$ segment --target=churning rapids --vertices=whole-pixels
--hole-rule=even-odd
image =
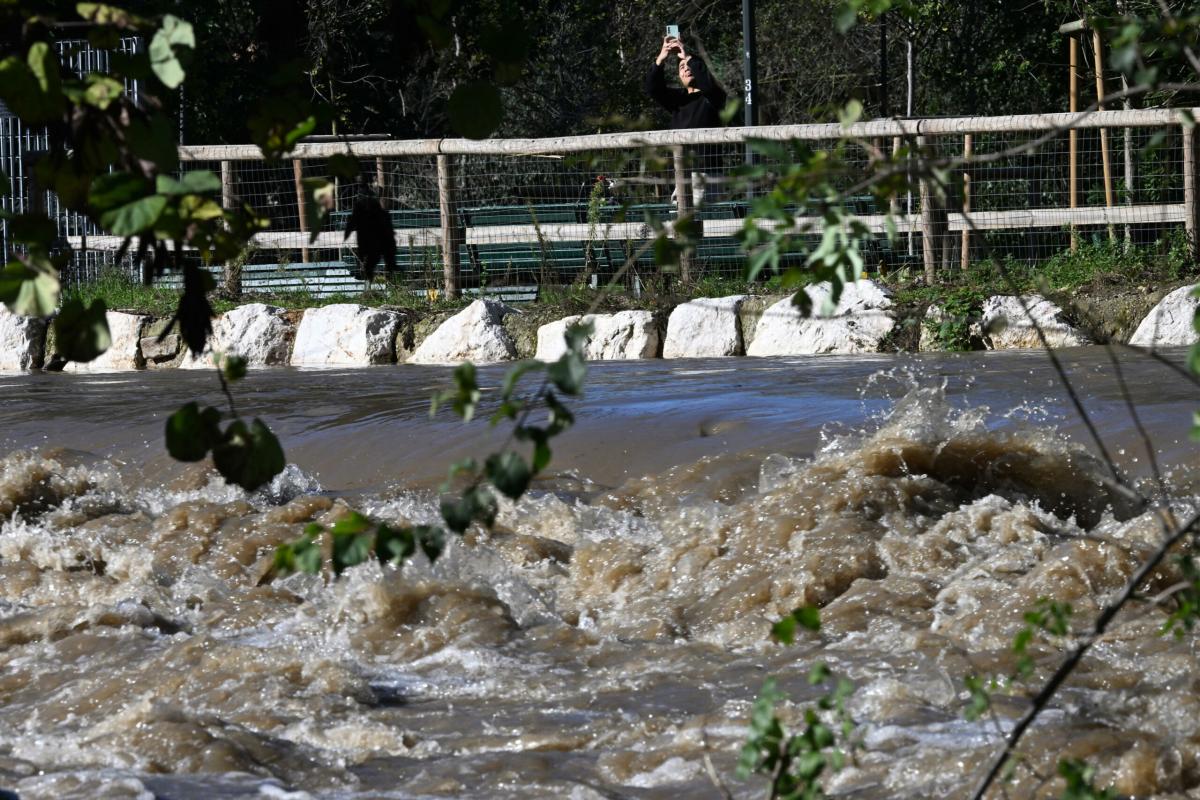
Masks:
[[[783,715],[795,721],[815,694],[805,677],[818,660],[851,679],[862,750],[828,785],[835,796],[883,799],[961,797],[1026,701],[1021,693],[997,698],[999,720],[965,721],[964,677],[1013,671],[1010,642],[1039,597],[1071,602],[1081,623],[1118,590],[1161,535],[1156,519],[1114,493],[1043,353],[968,354],[592,364],[576,427],[555,443],[554,471],[529,499],[502,511],[497,533],[456,540],[435,566],[418,558],[401,568],[361,565],[336,582],[270,573],[273,547],[352,508],[384,522],[434,522],[437,487],[451,461],[501,441],[485,424],[428,418],[428,396],[449,382],[449,370],[407,366],[349,371],[262,370],[234,388],[240,412],[264,417],[280,436],[291,463],[270,489],[248,496],[202,469],[171,463],[161,442],[164,416],[191,398],[222,405],[214,375],[173,372],[98,376],[0,375],[0,798],[719,798],[705,755],[737,798],[764,797],[764,782],[732,776],[752,701],[769,675],[791,696]],[[1195,636],[1160,637],[1164,613],[1142,603],[1101,643],[1024,741],[1032,766],[1050,775],[1059,756],[1086,758],[1124,794],[1200,798],[1200,693]],[[1196,449],[1186,440],[1197,393],[1163,365],[1126,355],[1123,370],[1178,510],[1200,506]],[[1121,467],[1148,485],[1152,471],[1105,350],[1062,350],[1070,374]],[[806,602],[822,605],[824,628],[787,647],[769,641],[770,623]],[[1062,647],[1041,644],[1033,651],[1042,676],[1062,659]],[[1048,789],[1023,771],[1013,797],[1043,797]],[[1150,589],[1176,582],[1164,567]],[[494,386],[502,369],[481,373]]]

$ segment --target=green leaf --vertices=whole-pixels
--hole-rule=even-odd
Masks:
[[[152,195],[104,213],[100,217],[100,224],[116,236],[131,236],[151,230],[167,206],[167,198],[160,195]]]
[[[335,574],[340,575],[345,569],[364,562],[370,557],[374,544],[375,536],[369,532],[347,533],[337,533],[336,526],[332,534],[332,563]]]
[[[445,533],[439,526],[423,526],[415,527],[414,532],[422,550],[430,561],[435,561],[439,558],[445,547]]]
[[[742,108],[742,100],[737,95],[729,98],[724,107],[719,113],[722,124],[727,125],[737,117]]]
[[[44,251],[48,252],[57,234],[57,227],[54,221],[41,214],[20,214],[8,219],[8,229],[10,237],[15,241],[25,244],[39,247]]]
[[[798,623],[793,615],[787,615],[773,625],[771,631],[772,637],[783,644],[792,644]]]
[[[161,27],[155,33],[150,43],[149,52],[152,69],[163,85],[170,89],[175,89],[183,82],[185,75],[185,61],[189,60],[196,45],[194,33],[191,24],[168,13],[163,19]]]
[[[523,376],[531,372],[540,370],[545,367],[544,362],[533,360],[525,360],[514,365],[506,374],[501,387],[501,400],[510,400],[518,383]]]
[[[451,127],[464,137],[474,139],[483,139],[495,131],[499,126],[503,116],[503,106],[498,88],[487,81],[472,81],[458,86],[451,95],[448,105],[448,114]]]
[[[87,88],[84,93],[84,102],[101,110],[107,109],[111,103],[121,97],[124,91],[124,87],[122,83],[110,77],[93,73],[87,76]]]
[[[236,382],[244,378],[247,373],[247,362],[244,357],[234,354],[225,354],[220,359],[220,367],[225,378],[230,382]]]
[[[296,555],[296,564],[303,573],[310,574],[316,574],[320,572],[323,558],[320,548],[315,540],[309,539],[306,544],[297,550]]]
[[[746,280],[750,282],[755,281],[764,270],[768,268],[773,272],[778,272],[780,261],[780,253],[776,243],[769,243],[751,253],[747,259]]]
[[[13,261],[7,264],[0,273],[0,299],[14,314],[33,317],[47,317],[54,313],[58,305],[60,293],[60,285],[56,271],[48,262],[34,261],[32,266]]]
[[[839,120],[842,127],[847,129],[862,119],[864,111],[863,105],[858,99],[851,99],[839,113]]]
[[[340,519],[332,526],[331,531],[335,536],[340,536],[358,534],[370,530],[373,524],[368,518],[357,512],[353,511]]]
[[[304,207],[306,224],[310,234],[310,244],[315,243],[334,205],[335,186],[332,182],[322,178],[306,178],[301,181],[307,200]]]
[[[106,351],[111,345],[111,336],[106,317],[107,307],[102,299],[96,299],[85,308],[80,300],[74,298],[64,303],[54,322],[55,340],[58,353],[68,361],[81,362],[91,361]]]
[[[146,118],[132,117],[125,130],[126,142],[131,152],[142,160],[154,163],[160,173],[175,170],[178,165],[178,153],[175,137],[175,131],[166,115],[158,114]]]
[[[60,117],[65,107],[66,99],[61,93],[50,94],[42,89],[29,64],[15,55],[0,60],[0,97],[23,122],[29,125],[36,125],[50,122]],[[36,54],[46,54],[46,49],[39,48]],[[31,56],[36,53],[31,50]]]
[[[535,473],[539,473],[549,465],[552,455],[551,450],[544,438],[535,441],[532,463],[532,468]]]
[[[587,322],[578,322],[568,326],[564,333],[565,342],[568,350],[582,357],[587,346],[594,332],[594,324],[590,321]]]
[[[360,165],[358,159],[351,155],[343,153],[338,153],[329,157],[328,162],[328,169],[330,175],[339,177],[350,180],[357,178],[360,173]]]
[[[158,175],[156,181],[156,192],[163,195],[174,196],[190,194],[208,194],[220,192],[222,188],[221,178],[210,170],[198,170],[185,173],[179,180],[167,175]]]
[[[477,520],[490,529],[494,524],[498,509],[497,501],[493,493],[484,486],[473,486],[463,493],[463,497],[471,511],[473,519]]]
[[[801,627],[811,631],[819,631],[821,626],[819,610],[815,607],[805,606],[797,609],[777,622],[772,628],[772,636],[784,644],[793,644],[796,630]]]
[[[318,121],[315,115],[308,115],[293,121],[281,121],[274,115],[265,113],[251,118],[250,127],[252,141],[259,146],[268,161],[277,159],[291,151],[299,141],[310,134],[316,129]]]
[[[380,560],[387,560],[398,564],[412,555],[415,551],[414,530],[407,528],[395,529],[381,523],[376,532],[375,551]]]
[[[578,395],[582,389],[587,370],[586,363],[576,352],[567,352],[557,361],[551,364],[548,369],[548,377],[561,392],[568,395]]]
[[[36,41],[30,47],[27,58],[27,62],[38,88],[49,98],[61,98],[61,80],[59,72],[59,62],[49,43],[44,41]]]
[[[253,491],[268,482],[283,470],[286,465],[284,454],[278,440],[261,420],[256,418],[248,427],[241,419],[232,422],[219,443],[213,447],[213,461],[218,471],[227,480],[249,491]]]
[[[463,534],[470,525],[473,519],[473,510],[467,501],[462,497],[442,496],[440,503],[440,513],[447,526],[456,533]]]
[[[857,23],[857,9],[854,3],[847,2],[843,2],[837,10],[835,17],[835,25],[838,32],[844,34],[850,31]]]
[[[549,413],[549,424],[546,431],[547,436],[555,436],[569,428],[574,424],[575,418],[568,408],[551,392],[547,392],[544,397]]]
[[[148,21],[125,10],[108,4],[92,2],[82,2],[76,4],[76,10],[80,17],[101,26],[107,26],[122,29],[137,29],[150,26]]]
[[[166,424],[166,444],[169,454],[176,460],[186,462],[196,462],[205,458],[209,451],[220,439],[219,423],[221,414],[216,408],[208,407],[201,411],[196,402],[192,401],[183,406],[168,418]]]
[[[457,394],[453,396],[452,408],[465,422],[469,422],[473,417],[481,395],[477,382],[475,365],[470,362],[464,362],[455,369],[453,374],[457,390]]]
[[[166,198],[153,194],[147,181],[140,176],[125,172],[116,172],[97,176],[91,185],[88,196],[88,202],[101,224],[117,235],[133,235],[151,227],[166,204]],[[143,205],[147,201],[152,201],[147,205]]]
[[[969,675],[963,680],[970,696],[970,701],[964,714],[967,719],[973,721],[978,719],[991,707],[991,699],[985,689],[981,678],[974,675]]]
[[[485,471],[490,481],[503,494],[513,500],[519,499],[527,490],[532,479],[532,473],[529,466],[519,454],[511,451],[507,451],[489,456],[485,464]]]

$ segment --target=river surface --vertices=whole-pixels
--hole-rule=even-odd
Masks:
[[[765,780],[733,776],[752,703],[768,676],[789,696],[779,712],[791,726],[824,690],[806,679],[818,661],[853,682],[854,753],[848,766],[827,779],[831,795],[867,799],[963,797],[1029,697],[1074,639],[1038,637],[1030,647],[1034,675],[994,696],[995,715],[968,722],[966,676],[1005,676],[1018,668],[1010,644],[1040,597],[1073,605],[1072,628],[1082,631],[1162,536],[1157,518],[1118,489],[1044,353],[959,354],[593,363],[573,429],[555,441],[551,471],[518,506],[504,506],[495,532],[456,539],[435,565],[418,556],[399,568],[368,563],[334,580],[271,571],[274,546],[355,509],[381,522],[431,523],[448,464],[502,442],[505,431],[428,413],[430,393],[449,384],[449,369],[405,366],[350,370],[259,370],[233,388],[240,413],[265,419],[283,442],[290,466],[269,488],[249,496],[199,466],[172,463],[161,442],[164,418],[188,399],[224,406],[215,375],[179,371],[105,375],[0,375],[0,798],[677,798],[766,797]],[[1162,798],[1200,797],[1200,696],[1195,635],[1157,636],[1168,612],[1140,600],[1099,643],[1026,738],[1010,797],[1054,797],[1057,759],[1085,758],[1124,795]],[[1122,354],[1119,371],[1102,347],[1059,351],[1074,384],[1120,473],[1147,495],[1166,489],[1177,514],[1200,506],[1197,447],[1187,437],[1200,392],[1161,363]],[[804,604],[821,605],[823,628],[786,647],[769,638],[773,621]],[[1150,596],[1179,581],[1171,563],[1151,577]],[[504,370],[486,367],[483,417]]]

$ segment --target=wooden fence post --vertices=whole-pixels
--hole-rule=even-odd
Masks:
[[[450,156],[440,153],[437,157],[439,208],[442,240],[441,247],[443,263],[444,293],[447,298],[456,299],[462,294],[459,279],[459,244],[462,234],[457,219],[457,212],[454,194],[454,171]]]
[[[676,144],[673,148],[674,178],[676,202],[676,220],[689,214],[691,205],[691,183],[685,161],[684,147]],[[681,282],[685,284],[690,283],[690,254],[681,251],[679,262],[679,277]]]
[[[1106,208],[1112,208],[1114,204],[1114,192],[1108,133],[1107,128],[1101,127],[1099,130]],[[1096,76],[1097,110],[1104,111],[1104,101],[1103,56],[1101,35],[1099,29],[1093,29],[1093,44]],[[1111,223],[1108,228],[1109,241],[1115,241],[1116,237],[1115,228]]]
[[[972,232],[968,220],[971,209],[971,186],[970,159],[973,153],[973,138],[971,134],[964,134],[963,157],[965,162],[963,176],[962,210],[964,217],[964,226],[961,236],[961,250],[960,269],[964,274],[968,271],[970,264],[972,237]]]
[[[919,199],[920,205],[922,249],[926,285],[933,285],[936,280],[938,267],[949,267],[945,210],[939,201],[937,192],[929,177],[921,175],[919,179]],[[927,141],[925,136],[917,136],[917,145],[920,159],[924,159],[924,148]]]
[[[306,200],[303,185],[303,168],[301,159],[293,159],[294,184],[298,207],[299,227],[302,236],[301,257],[303,263],[309,263],[308,234],[308,226],[306,216]]]
[[[1078,132],[1073,124],[1068,134],[1069,144],[1069,206],[1072,210],[1078,207]],[[1072,33],[1069,37],[1069,110],[1072,115],[1078,113],[1078,80],[1079,40]],[[1074,225],[1071,225],[1070,250],[1075,251],[1078,247],[1078,236]]]
[[[386,208],[387,193],[385,163],[383,157],[376,157],[375,161],[376,173],[377,196],[382,207]]]
[[[223,273],[223,289],[226,295],[232,298],[240,298],[242,291],[242,257],[239,255],[233,259],[225,261]],[[222,208],[226,210],[233,210],[235,206],[233,161],[222,160],[220,164],[221,176],[221,184]]]
[[[1200,260],[1200,199],[1198,191],[1196,137],[1194,126],[1183,125],[1182,131],[1184,207],[1184,221],[1190,257],[1195,262]]]

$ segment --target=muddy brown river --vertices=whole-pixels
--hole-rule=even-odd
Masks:
[[[1081,630],[1162,536],[1156,518],[1117,492],[1043,353],[593,363],[575,427],[556,442],[552,470],[519,505],[503,507],[495,533],[470,532],[433,565],[418,556],[400,568],[366,563],[337,580],[271,573],[273,547],[352,509],[393,524],[435,521],[438,486],[451,462],[502,441],[485,423],[428,418],[429,394],[449,383],[449,369],[404,366],[342,371],[259,370],[234,388],[240,412],[265,418],[282,440],[290,466],[268,489],[248,495],[200,467],[174,464],[161,443],[164,418],[187,399],[222,404],[215,376],[177,371],[96,376],[0,375],[0,798],[570,798],[766,798],[766,780],[733,776],[753,700],[769,676],[790,696],[780,714],[794,724],[818,693],[806,679],[818,661],[856,685],[849,703],[859,749],[826,786],[836,798],[964,798],[1000,739],[1073,639],[1036,641],[1033,679],[997,693],[994,716],[967,721],[966,675],[1006,675],[1017,667],[1010,643],[1039,597],[1071,603]],[[1195,635],[1158,636],[1167,611],[1138,601],[1099,643],[1028,735],[1009,797],[1057,797],[1056,760],[1086,758],[1123,796],[1200,799],[1200,692]],[[1073,381],[1119,467],[1152,494],[1156,462],[1177,513],[1200,507],[1197,448],[1187,437],[1200,392],[1161,364],[1124,353],[1120,363],[1138,414],[1132,418],[1105,349],[1061,351]],[[822,606],[823,628],[786,647],[770,640],[771,623],[805,603]],[[1164,590],[1178,579],[1170,565],[1154,575],[1149,590]],[[494,389],[504,370],[485,368],[481,380]],[[1153,462],[1137,431],[1141,425],[1153,441]]]

